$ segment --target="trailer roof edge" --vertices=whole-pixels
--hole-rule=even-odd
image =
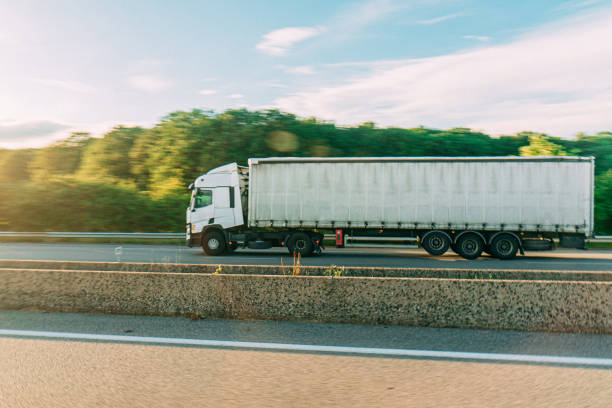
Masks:
[[[302,163],[315,162],[446,162],[489,162],[493,161],[508,162],[518,161],[525,162],[584,162],[593,161],[594,157],[570,156],[483,156],[460,157],[400,157],[279,157],[257,158],[249,158],[249,165],[280,163],[287,163],[298,162]]]

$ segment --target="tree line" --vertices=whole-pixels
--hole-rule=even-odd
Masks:
[[[183,230],[185,209],[188,199],[187,185],[199,175],[217,166],[231,162],[246,164],[248,157],[289,156],[444,156],[573,155],[594,156],[596,161],[596,231],[600,234],[612,234],[612,132],[602,132],[595,135],[579,134],[571,140],[531,132],[495,137],[465,128],[443,130],[423,128],[378,128],[372,122],[353,127],[342,127],[312,118],[304,119],[276,110],[252,111],[241,109],[216,113],[199,110],[172,112],[151,128],[117,126],[101,138],[94,138],[86,133],[76,133],[47,147],[36,149],[0,150],[0,230],[31,231],[128,231],[179,232]]]

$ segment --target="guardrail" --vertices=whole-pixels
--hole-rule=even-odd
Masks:
[[[0,237],[32,237],[55,238],[117,238],[140,239],[176,239],[185,240],[185,233],[157,233],[111,232],[24,232],[0,231]],[[396,240],[405,241],[416,241],[416,238],[396,237],[383,238],[381,237],[359,237],[347,236],[348,240],[353,241],[379,241],[377,240],[392,241]],[[586,241],[593,242],[612,243],[612,236],[597,236]],[[325,239],[332,240],[336,237],[332,234],[325,234]],[[351,245],[360,246],[369,244],[353,244]]]
[[[612,236],[596,236],[592,239],[589,239],[586,241],[591,242],[597,242],[608,243],[612,243]]]

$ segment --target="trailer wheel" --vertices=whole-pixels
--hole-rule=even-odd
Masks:
[[[494,238],[490,245],[491,255],[500,259],[506,260],[515,258],[519,248],[519,245],[515,237],[509,234],[500,234]]]
[[[202,242],[202,246],[205,253],[212,256],[219,255],[223,254],[227,249],[224,237],[222,233],[216,230],[212,230],[204,234]]]
[[[456,243],[456,248],[459,255],[466,259],[476,259],[482,254],[484,246],[484,242],[482,240],[477,234],[473,233],[467,233],[461,236],[460,236]]]
[[[441,231],[433,231],[426,234],[421,242],[421,246],[431,255],[436,256],[443,255],[450,248],[451,242],[447,234],[446,234]]]
[[[297,232],[291,235],[287,243],[287,247],[291,255],[298,254],[302,256],[308,256],[312,254],[314,248],[311,237],[307,234],[302,232]]]

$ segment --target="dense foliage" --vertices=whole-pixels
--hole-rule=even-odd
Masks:
[[[299,119],[293,115],[273,110],[263,111],[229,110],[221,114],[195,110],[174,112],[150,129],[118,126],[101,138],[91,138],[88,134],[77,133],[49,147],[38,149],[0,150],[0,229],[8,230],[67,231],[182,231],[187,197],[186,186],[197,176],[219,165],[231,162],[246,164],[248,157],[289,156],[493,156],[516,155],[580,155],[596,157],[596,227],[598,233],[612,233],[612,133],[605,132],[594,135],[579,134],[576,139],[567,140],[529,132],[494,138],[482,133],[463,128],[440,130],[421,128],[378,128],[372,123],[345,128],[312,119]]]

